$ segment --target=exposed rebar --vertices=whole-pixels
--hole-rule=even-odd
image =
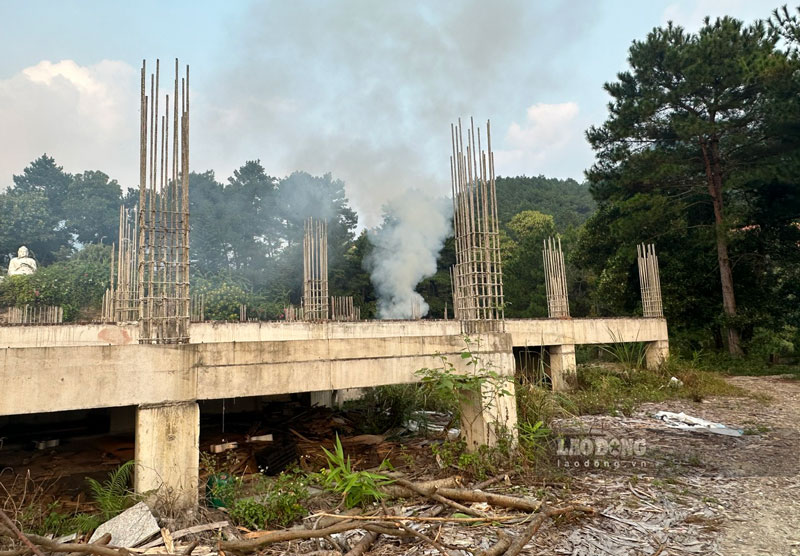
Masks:
[[[570,316],[569,310],[568,291],[564,260],[560,237],[556,239],[551,237],[544,240],[543,257],[548,314],[549,318],[562,318]]]
[[[663,317],[663,311],[661,293],[659,266],[657,255],[656,256],[654,244],[641,244],[637,246],[637,260],[638,264],[643,313],[643,317]]]
[[[320,321],[327,320],[329,316],[328,295],[328,260],[327,237],[327,221],[310,217],[305,221],[303,247],[304,276],[303,285],[303,311],[305,320],[314,321]]]
[[[140,170],[138,224],[133,230],[125,232],[139,238],[128,240],[137,256],[134,263],[132,254],[117,266],[125,280],[130,280],[125,269],[137,267],[136,291],[127,296],[138,300],[139,343],[189,343],[189,325],[192,315],[189,291],[189,200],[188,196],[189,166],[189,69],[187,65],[185,77],[180,79],[178,60],[176,58],[172,115],[170,119],[170,96],[165,94],[164,113],[159,112],[160,61],[156,61],[156,71],[150,78],[150,96],[146,96],[146,65],[144,61],[141,69]],[[122,304],[115,310],[119,319],[132,311]],[[120,252],[124,251],[120,238]]]
[[[476,129],[471,118],[465,146],[461,121],[451,126],[452,155],[451,160],[451,175],[454,217],[456,264],[451,270],[454,317],[461,320],[464,333],[493,330],[502,331],[504,327],[504,299],[493,151],[491,146],[490,121],[486,127],[486,150],[482,150],[480,129]]]

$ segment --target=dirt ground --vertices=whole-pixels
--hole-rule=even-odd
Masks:
[[[585,428],[613,436],[645,439],[647,468],[622,465],[615,476],[609,473],[572,471],[572,497],[582,493],[586,502],[602,511],[600,516],[591,518],[570,529],[554,530],[546,541],[542,539],[531,547],[529,554],[545,554],[545,544],[557,554],[718,554],[726,556],[800,554],[800,381],[788,377],[771,376],[767,377],[731,377],[729,381],[756,396],[741,398],[711,398],[700,402],[674,401],[643,405],[629,418],[603,417],[583,417],[579,420]],[[744,436],[734,437],[668,428],[651,417],[659,410],[681,412],[743,430]]]
[[[639,453],[624,458],[563,456],[556,463],[561,472],[537,485],[522,486],[513,477],[486,490],[543,499],[553,507],[575,502],[592,506],[598,513],[588,517],[572,517],[545,524],[521,553],[533,555],[612,555],[639,556],[700,555],[745,556],[759,555],[782,556],[800,554],[800,381],[788,377],[771,376],[767,377],[732,377],[727,380],[748,392],[750,396],[709,398],[700,402],[678,401],[644,404],[631,416],[583,416],[557,422],[555,428],[567,438],[639,441]],[[443,543],[452,555],[468,555],[495,544],[499,527],[512,535],[525,528],[525,522],[511,525],[469,526],[448,524],[422,529]],[[745,431],[741,437],[672,429],[652,417],[659,410],[682,412]],[[368,554],[383,555],[414,554],[440,554],[434,547],[417,542],[383,538]],[[266,554],[290,554],[332,549],[325,541],[308,541],[290,546],[273,547]],[[352,545],[360,535],[354,533],[348,539]],[[420,512],[428,505],[406,508]]]
[[[569,519],[543,527],[526,547],[522,554],[661,556],[676,555],[779,556],[800,554],[800,381],[788,377],[772,376],[768,377],[733,377],[728,379],[755,397],[706,399],[701,402],[675,401],[643,405],[630,417],[586,416],[559,422],[558,427],[569,437],[644,440],[646,454],[618,460],[602,457],[563,457],[559,465],[570,464],[565,470],[564,489],[555,481],[540,488],[515,488],[501,485],[490,490],[542,497],[543,492],[551,505],[579,502],[596,508],[596,516]],[[737,437],[671,429],[651,416],[659,410],[685,413],[744,430],[745,435]],[[487,548],[497,540],[496,527],[446,526],[435,532],[447,544],[473,550]],[[384,543],[373,554],[438,554],[430,546]],[[523,528],[524,524],[505,528],[510,534]]]
[[[734,377],[727,379],[750,394],[745,397],[717,397],[697,402],[677,400],[642,405],[630,416],[583,416],[556,421],[554,430],[576,445],[588,439],[594,447],[614,439],[638,448],[634,453],[619,457],[604,455],[558,455],[553,472],[545,479],[533,472],[523,479],[513,475],[485,490],[543,500],[551,507],[579,503],[595,508],[595,516],[569,517],[546,523],[523,550],[522,554],[659,556],[678,555],[800,555],[800,381],[786,376]],[[489,548],[497,541],[499,528],[513,536],[527,526],[522,515],[519,520],[486,526],[473,526],[447,523],[421,526],[422,531],[447,546],[449,555],[468,555]],[[745,431],[741,437],[673,429],[652,417],[659,410],[682,412]],[[369,555],[440,554],[438,550],[415,539],[408,541],[382,536]],[[435,466],[428,441],[419,439],[401,461],[416,453],[417,461],[405,469],[412,479],[426,479]],[[312,540],[272,546],[262,554],[336,554],[327,540]],[[109,459],[104,468],[129,458],[130,440],[105,439],[101,452]],[[82,462],[65,453],[62,460],[49,458],[40,471],[55,474],[67,459],[75,466]],[[352,531],[331,538],[341,547],[355,544],[362,533]],[[404,507],[406,515],[416,515],[433,505],[419,501]],[[214,556],[217,552],[212,541],[195,549],[195,556]],[[85,473],[99,461],[86,458]],[[73,454],[92,453],[75,444]],[[213,521],[226,516],[201,516],[200,520]],[[438,476],[452,475],[451,469],[440,469]]]

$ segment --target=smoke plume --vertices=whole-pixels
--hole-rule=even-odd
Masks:
[[[451,232],[450,221],[452,210],[451,202],[444,198],[435,198],[420,190],[413,189],[402,192],[384,205],[384,223],[379,227],[368,231],[368,237],[374,249],[364,263],[365,268],[370,274],[373,285],[378,296],[378,317],[382,319],[393,319],[412,318],[412,304],[418,304],[421,316],[427,314],[429,306],[415,288],[420,281],[436,273],[436,262],[445,240]]]

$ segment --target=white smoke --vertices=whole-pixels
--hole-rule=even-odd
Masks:
[[[420,281],[435,274],[437,259],[446,239],[451,233],[450,220],[453,207],[449,199],[435,198],[420,190],[410,189],[400,193],[384,205],[384,222],[380,227],[368,231],[368,237],[374,249],[365,261],[365,268],[369,273],[378,298],[378,318],[385,319],[412,318],[412,305],[419,305],[420,317],[427,314],[429,306],[415,288]]]

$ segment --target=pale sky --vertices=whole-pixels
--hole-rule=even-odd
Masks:
[[[68,171],[103,170],[126,187],[135,187],[138,174],[138,77],[143,58],[151,68],[158,57],[168,68],[176,56],[192,67],[191,169],[197,171],[214,170],[220,182],[248,160],[259,158],[269,174],[280,177],[296,170],[331,174],[346,181],[348,194],[366,226],[376,224],[383,202],[409,187],[445,195],[449,190],[450,123],[472,115],[482,128],[490,118],[498,174],[582,178],[594,158],[583,136],[587,126],[604,122],[608,98],[601,86],[625,68],[630,43],[670,20],[694,31],[706,16],[732,15],[747,22],[766,17],[780,4],[758,0],[707,0],[429,1],[381,2],[374,0],[238,2],[184,1],[0,1],[0,191],[28,164],[45,151]]]

